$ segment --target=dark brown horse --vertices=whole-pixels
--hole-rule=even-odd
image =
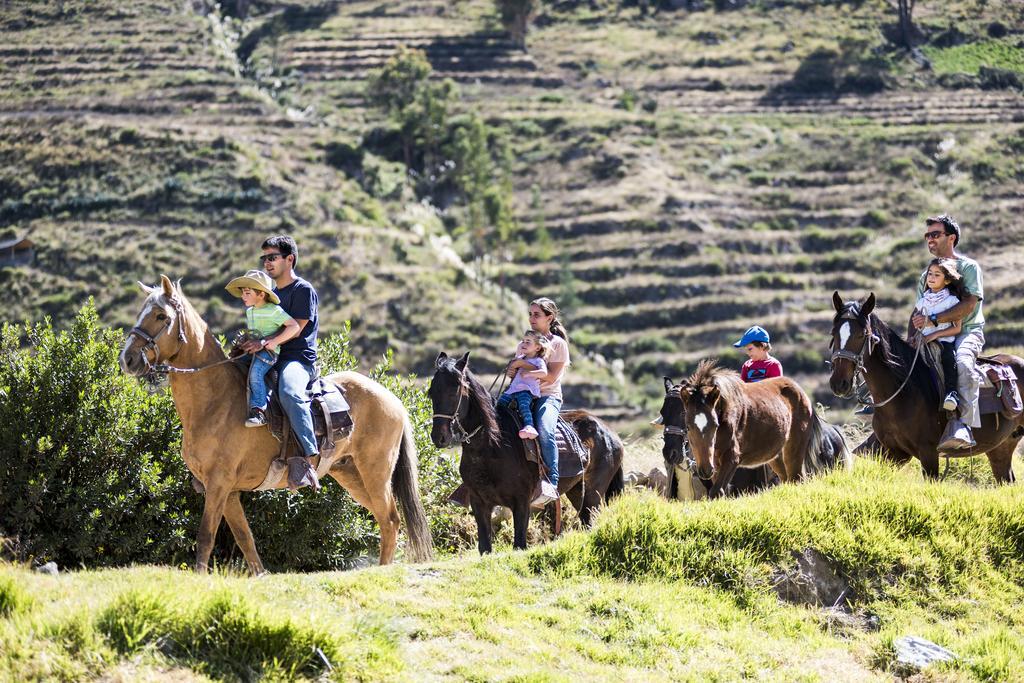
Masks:
[[[494,507],[501,505],[511,509],[514,523],[514,548],[526,549],[530,504],[540,476],[539,467],[526,459],[523,444],[509,415],[497,415],[490,395],[469,369],[467,353],[457,360],[442,352],[436,358],[436,370],[428,390],[435,414],[431,434],[432,441],[439,449],[462,445],[460,473],[469,493],[469,502],[478,527],[478,546],[481,553],[492,551],[491,515]],[[618,437],[600,420],[584,411],[569,411],[562,414],[590,448],[591,458],[582,476],[559,478],[559,493],[565,493],[586,526],[590,525],[594,511],[623,489],[622,457],[623,449]]]
[[[883,456],[901,465],[914,457],[918,458],[927,477],[938,478],[940,457],[938,447],[946,421],[940,409],[940,397],[924,362],[919,358],[915,364],[915,349],[873,313],[876,298],[872,292],[863,303],[853,300],[845,302],[836,291],[832,300],[836,311],[832,331],[832,367],[829,385],[836,396],[849,397],[854,391],[856,374],[861,371],[874,399],[883,404],[875,407],[872,422],[873,432]],[[1011,482],[1015,479],[1011,466],[1013,453],[1024,431],[1022,424],[1024,417],[1013,420],[991,414],[982,416],[981,427],[972,431],[978,446],[948,453],[952,458],[987,453],[996,481]],[[1018,385],[1024,392],[1024,359],[1009,354],[994,357],[1011,366],[1018,378]]]
[[[795,381],[786,377],[771,378],[755,383],[744,383],[736,372],[718,366],[714,360],[703,360],[692,376],[680,385],[679,392],[685,418],[687,439],[695,456],[698,476],[713,480],[709,498],[722,495],[738,467],[750,468],[768,464],[783,482],[798,481],[805,476],[831,466],[852,467],[852,457],[844,443],[839,454],[834,454],[825,435],[824,423],[816,413],[807,395]]]

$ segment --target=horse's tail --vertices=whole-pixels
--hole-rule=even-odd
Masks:
[[[403,432],[398,459],[392,477],[392,488],[399,502],[406,526],[408,540],[407,555],[412,562],[425,562],[433,558],[431,533],[425,512],[420,499],[418,487],[418,458],[413,429],[409,417],[405,414]]]
[[[812,409],[810,435],[804,460],[804,466],[805,474],[812,475],[827,469],[842,467],[848,470],[852,468],[853,457],[841,432],[834,426],[822,420],[816,410]]]

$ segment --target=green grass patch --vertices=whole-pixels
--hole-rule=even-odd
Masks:
[[[276,574],[258,580],[231,575],[198,576],[170,569],[142,568],[65,573],[59,581],[12,567],[0,567],[0,580],[17,584],[37,602],[29,616],[0,621],[0,679],[33,680],[201,676],[221,680],[593,680],[764,680],[769,681],[888,680],[901,669],[894,662],[893,640],[911,633],[950,648],[960,659],[925,673],[926,680],[1019,680],[1024,674],[1024,489],[1018,486],[994,487],[986,477],[964,477],[967,465],[961,462],[946,483],[925,483],[915,467],[895,470],[862,460],[853,473],[841,473],[738,500],[673,504],[649,495],[627,494],[602,513],[593,532],[577,532],[527,553],[502,551],[482,559],[473,554],[432,564],[313,574]],[[815,547],[853,587],[841,613],[781,602],[773,591],[773,575],[792,566],[791,551]],[[315,647],[332,663],[329,671]]]
[[[1019,38],[1010,38],[969,43],[945,48],[925,47],[923,51],[932,63],[932,67],[936,74],[951,73],[963,73],[977,75],[982,66],[998,68],[1024,73],[1024,49],[1017,44]]]
[[[11,576],[0,575],[0,618],[7,618],[19,614],[27,612],[33,601],[22,585]]]

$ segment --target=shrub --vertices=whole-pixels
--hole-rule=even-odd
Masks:
[[[116,360],[122,340],[120,332],[102,329],[91,301],[79,313],[66,331],[56,333],[50,321],[22,327],[6,323],[0,331],[0,451],[4,484],[0,489],[0,535],[17,538],[21,553],[69,565],[107,565],[134,562],[168,562],[182,559],[191,545],[198,502],[189,490],[187,471],[178,453],[178,421],[168,392],[153,392],[121,373]]]

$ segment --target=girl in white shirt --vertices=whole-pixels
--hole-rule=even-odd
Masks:
[[[928,267],[926,277],[926,289],[914,307],[929,320],[929,324],[920,330],[922,343],[926,344],[934,342],[939,344],[946,394],[943,404],[943,409],[953,411],[959,406],[960,398],[957,393],[957,369],[955,359],[955,338],[962,328],[962,321],[938,323],[935,316],[952,308],[958,304],[962,295],[961,277],[953,260],[937,258],[931,261]]]

